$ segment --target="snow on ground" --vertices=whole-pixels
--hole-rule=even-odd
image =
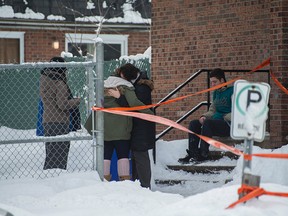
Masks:
[[[0,208],[8,210],[16,216],[78,216],[111,215],[126,216],[130,215],[165,216],[183,216],[187,215],[208,216],[243,216],[249,215],[258,216],[269,215],[286,216],[288,211],[288,198],[264,195],[230,209],[224,209],[239,198],[236,190],[240,187],[242,171],[242,158],[236,161],[225,158],[212,163],[221,165],[233,164],[237,166],[232,173],[223,172],[217,177],[220,181],[230,177],[232,181],[225,185],[221,184],[205,183],[197,180],[209,180],[215,178],[214,176],[188,174],[182,171],[173,172],[166,169],[166,164],[175,164],[180,156],[184,156],[187,140],[168,141],[159,140],[157,144],[157,165],[152,164],[153,168],[153,179],[185,179],[191,181],[188,183],[175,185],[171,187],[152,184],[152,190],[141,188],[139,182],[126,181],[122,182],[102,182],[95,171],[75,173],[61,172],[60,176],[41,179],[25,178],[0,181]],[[284,159],[265,159],[254,157],[252,163],[253,174],[261,176],[261,187],[268,191],[288,193],[288,176],[287,172],[288,162]],[[272,150],[264,149],[255,146],[252,151],[256,153],[272,152]],[[281,148],[273,150],[274,153],[287,153],[288,145]]]

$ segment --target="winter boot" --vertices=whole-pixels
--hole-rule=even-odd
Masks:
[[[178,162],[182,164],[186,164],[189,163],[189,162],[192,157],[192,153],[187,149],[186,148],[187,155],[185,157],[181,158],[179,158]]]
[[[104,179],[105,179],[109,182],[111,179],[111,174],[109,175],[104,175]]]
[[[130,175],[127,175],[123,176],[119,176],[119,180],[122,181],[127,180],[131,180],[131,176]]]

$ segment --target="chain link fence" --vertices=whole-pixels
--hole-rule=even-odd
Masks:
[[[25,177],[44,178],[58,175],[63,172],[75,172],[95,170],[95,148],[92,137],[87,132],[83,126],[87,118],[91,106],[94,102],[95,88],[93,79],[97,78],[96,67],[96,63],[88,62],[75,61],[63,63],[42,63],[15,65],[0,65],[0,96],[1,100],[0,111],[0,179],[8,179]],[[71,125],[72,117],[71,110],[75,104],[67,107],[64,102],[67,96],[70,97],[80,97],[81,101],[78,107],[79,111],[81,129],[74,131]],[[71,91],[71,95],[65,91],[66,87],[61,86],[59,80],[61,77],[50,75],[49,69],[61,68],[66,67],[67,81],[65,80]],[[116,68],[128,61],[123,59],[122,61],[116,61],[104,62],[104,79],[114,72]],[[136,61],[129,61],[150,74],[150,64],[147,59]],[[41,91],[47,94],[44,99],[40,96],[40,87],[43,83],[42,75],[47,72],[44,79],[48,77],[49,81],[46,85],[46,89]],[[61,125],[49,124],[56,119],[59,119],[67,125],[67,115],[69,119],[68,128]],[[50,153],[52,165],[44,168]],[[47,110],[51,112],[47,115],[43,114]],[[63,106],[64,113],[58,109]],[[55,144],[61,147],[55,150]],[[48,130],[44,123],[48,123]],[[63,145],[67,147],[63,151]],[[68,61],[74,60],[72,59],[65,59]],[[47,116],[51,116],[50,120]]]

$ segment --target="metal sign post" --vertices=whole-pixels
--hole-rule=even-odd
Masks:
[[[96,95],[96,106],[99,107],[103,107],[104,103],[104,70],[104,45],[102,39],[98,38],[96,42],[96,66],[97,76],[95,89]],[[99,112],[93,113],[96,114],[96,120],[95,124],[96,128],[96,169],[102,181],[104,180],[104,116],[103,112],[97,111]],[[94,135],[93,137],[95,138],[95,133],[93,133]]]
[[[230,134],[233,139],[240,140],[244,140],[245,148],[244,155],[251,155],[254,141],[262,142],[265,138],[266,122],[268,110],[268,103],[270,90],[270,86],[266,83],[251,83],[244,80],[239,80],[235,82],[234,89],[232,108],[232,116],[231,129]],[[251,168],[251,159],[247,159],[243,158],[242,185],[255,186],[260,186],[260,176],[252,175]],[[239,194],[239,199],[247,194],[243,192]]]

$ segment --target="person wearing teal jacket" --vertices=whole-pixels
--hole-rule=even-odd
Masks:
[[[231,114],[232,104],[233,86],[225,86],[219,89],[218,89],[213,92],[213,99],[208,111],[200,116],[200,118],[196,120],[192,120],[189,125],[189,129],[194,132],[201,135],[209,137],[216,136],[225,137],[229,137],[230,135]],[[183,163],[187,163],[197,161],[204,161],[209,159],[209,144],[204,141],[197,136],[193,134],[189,133],[189,138],[188,149],[186,149],[187,154],[184,158],[180,158],[177,162]],[[225,74],[223,70],[216,68],[210,72],[209,76],[210,78],[210,82],[212,87],[226,82]]]

